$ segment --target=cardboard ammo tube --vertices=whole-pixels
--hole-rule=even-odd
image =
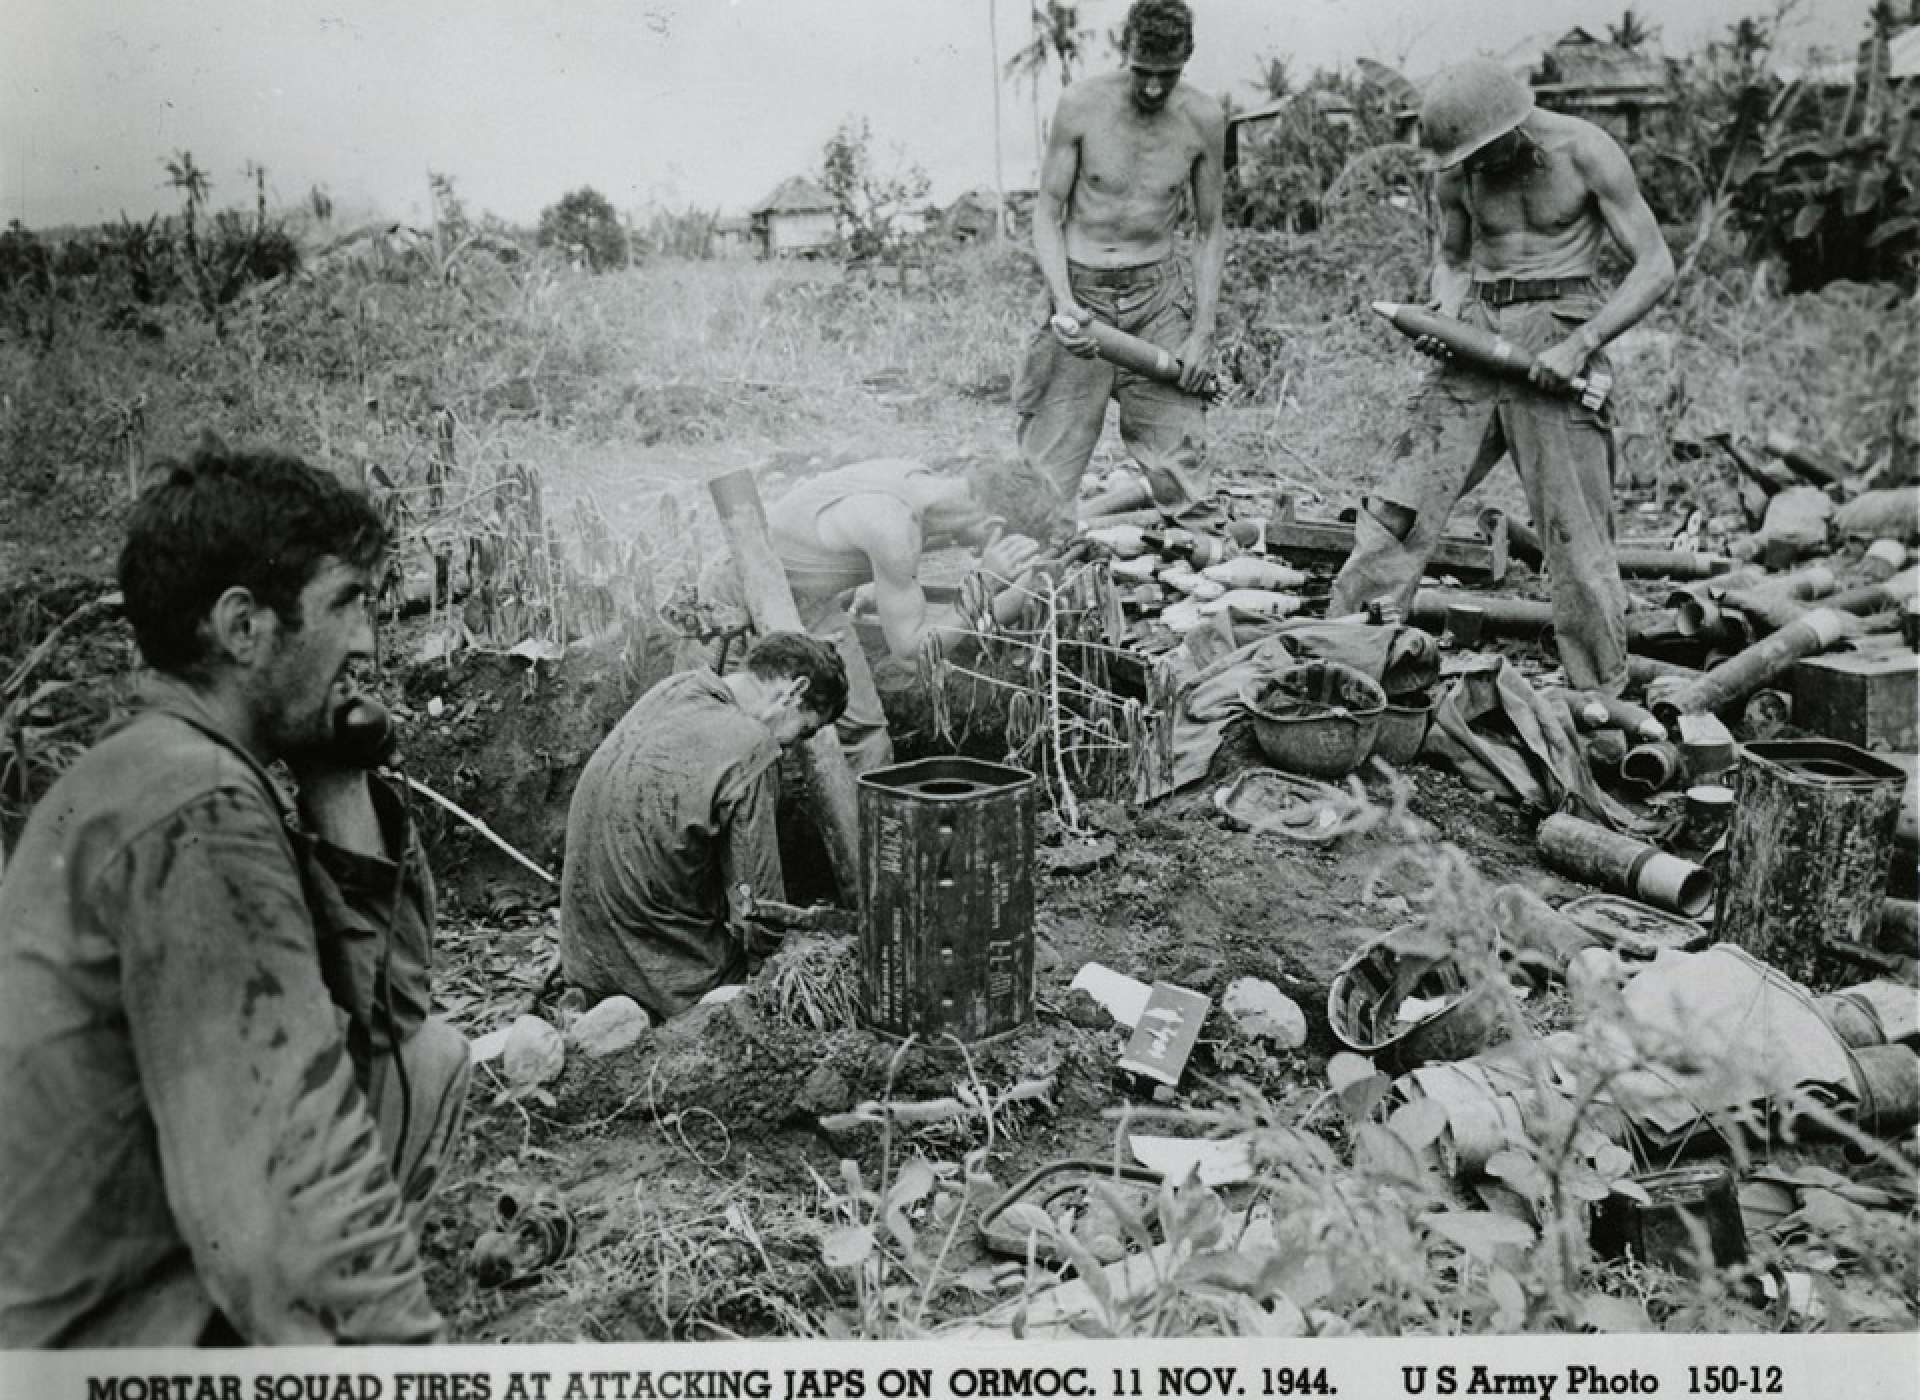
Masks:
[[[1689,918],[1706,913],[1714,890],[1711,872],[1650,844],[1566,814],[1555,814],[1542,821],[1536,837],[1539,849],[1550,865],[1565,874]]]
[[[1844,615],[1827,608],[1815,609],[1769,637],[1749,647],[1698,678],[1664,692],[1652,707],[1655,717],[1674,731],[1682,714],[1710,712],[1739,701],[1786,672],[1795,660],[1827,650],[1845,635]]]

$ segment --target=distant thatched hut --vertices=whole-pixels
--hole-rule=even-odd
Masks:
[[[784,181],[748,212],[754,239],[761,257],[814,256],[830,251],[839,241],[834,202],[817,183],[805,176],[793,176]]]
[[[1509,49],[1499,62],[1528,81],[1541,107],[1579,116],[1602,126],[1624,143],[1638,140],[1644,117],[1672,105],[1673,99],[1665,63],[1657,54],[1623,48],[1577,27],[1551,40],[1538,35]]]

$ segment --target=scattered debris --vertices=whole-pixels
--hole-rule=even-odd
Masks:
[[[1180,1182],[1196,1180],[1207,1186],[1233,1185],[1251,1181],[1254,1171],[1249,1141],[1243,1137],[1224,1139],[1190,1139],[1131,1134],[1128,1138],[1129,1149],[1141,1164],[1169,1181]]]
[[[1242,977],[1230,982],[1222,996],[1221,1007],[1242,1033],[1253,1039],[1264,1041],[1281,1050],[1294,1050],[1306,1042],[1308,1029],[1304,1011],[1272,983],[1260,978]]]
[[[1646,1200],[1613,1193],[1596,1205],[1591,1230],[1595,1250],[1604,1258],[1631,1258],[1689,1277],[1736,1265],[1747,1259],[1747,1237],[1731,1172],[1725,1163],[1711,1162],[1643,1174],[1632,1179]]]
[[[572,1252],[576,1231],[571,1211],[556,1193],[541,1187],[526,1193],[511,1191],[501,1193],[495,1201],[495,1225],[476,1240],[468,1263],[478,1283],[487,1289],[527,1284]]]
[[[1137,1026],[1151,999],[1153,988],[1144,983],[1096,963],[1088,963],[1078,971],[1070,985],[1071,990],[1086,994],[1101,1005],[1116,1023],[1131,1029]]]
[[[1413,927],[1386,935],[1361,949],[1339,970],[1328,989],[1328,1021],[1335,1038],[1350,1050],[1373,1058],[1390,1071],[1403,1072],[1423,1063],[1464,1059],[1492,1042],[1499,1026],[1497,1006],[1488,989],[1470,988],[1453,958],[1421,952],[1403,953],[1398,945]]]
[[[979,1217],[978,1230],[985,1247],[1007,1257],[1053,1263],[1066,1257],[1056,1240],[1061,1233],[1080,1241],[1097,1261],[1110,1262],[1126,1252],[1127,1229],[1116,1218],[1116,1204],[1140,1222],[1153,1216],[1153,1196],[1162,1179],[1160,1172],[1079,1158],[1047,1163],[1027,1175],[986,1208]]]
[[[1713,878],[1709,870],[1660,850],[1657,846],[1569,815],[1555,814],[1541,823],[1536,839],[1541,853],[1553,868],[1616,893],[1628,895],[1659,908],[1696,918],[1707,912],[1713,893]]]
[[[1204,995],[1166,982],[1156,982],[1136,1025],[1134,1034],[1119,1062],[1120,1070],[1168,1088],[1177,1088],[1211,1004]]]

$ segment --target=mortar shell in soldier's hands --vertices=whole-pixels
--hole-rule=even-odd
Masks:
[[[1467,323],[1409,304],[1375,301],[1371,307],[1403,334],[1416,341],[1428,337],[1468,362],[1485,369],[1518,378],[1529,378],[1537,362],[1533,354],[1503,337]],[[1611,388],[1611,377],[1601,372],[1570,379],[1565,391],[1590,409],[1599,409]]]
[[[1112,364],[1164,383],[1178,385],[1184,370],[1183,362],[1170,351],[1095,319],[1080,322],[1063,315],[1057,315],[1052,319],[1062,333],[1071,334],[1076,330],[1093,341],[1097,355]],[[1225,400],[1227,389],[1218,376],[1207,370],[1195,392],[1216,405]]]

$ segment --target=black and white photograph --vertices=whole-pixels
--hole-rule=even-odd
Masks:
[[[1268,1400],[1298,1396],[1920,1396],[1920,0],[6,0],[0,111],[0,1400]]]

